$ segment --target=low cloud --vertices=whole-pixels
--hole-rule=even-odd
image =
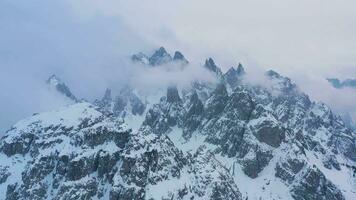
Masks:
[[[119,17],[100,14],[87,18],[79,17],[78,12],[72,9],[71,5],[65,1],[42,1],[38,0],[30,1],[21,0],[17,1],[5,0],[0,2],[0,27],[1,32],[0,43],[0,90],[2,94],[0,100],[0,132],[3,132],[18,120],[37,112],[48,110],[66,104],[61,98],[49,92],[46,87],[45,82],[50,75],[56,74],[69,86],[75,95],[91,100],[102,94],[103,90],[110,85],[121,84],[120,80],[127,75],[120,72],[126,56],[140,48],[151,47],[121,22]]]

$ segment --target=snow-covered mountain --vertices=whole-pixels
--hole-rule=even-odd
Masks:
[[[189,63],[188,61],[180,51],[175,51],[173,58],[169,53],[168,53],[164,47],[161,47],[155,51],[150,57],[143,53],[142,52],[132,55],[131,60],[134,62],[139,63],[150,66],[157,66],[167,64],[169,64],[173,62],[178,63],[183,65],[187,65]]]
[[[265,72],[268,87],[248,84],[244,79],[249,72],[240,64],[224,73],[210,57],[202,67],[212,73],[217,79],[211,82],[193,80],[189,86],[182,88],[172,85],[163,92],[155,92],[155,97],[145,96],[136,88],[124,87],[116,97],[112,97],[111,89],[107,89],[103,97],[92,104],[87,102],[76,103],[50,112],[35,115],[20,121],[9,130],[1,140],[0,147],[0,189],[3,195],[0,199],[210,199],[250,199],[343,200],[353,200],[356,196],[356,133],[346,127],[342,119],[333,113],[327,105],[310,100],[290,79],[272,71]],[[142,53],[132,57],[133,61],[141,63],[146,66],[168,65],[175,57],[184,58],[181,53],[173,58],[161,47],[150,58]]]

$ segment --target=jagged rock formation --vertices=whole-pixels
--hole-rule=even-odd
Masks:
[[[127,115],[141,115],[145,112],[146,106],[139,96],[136,91],[129,87],[123,87],[119,92],[115,99],[112,98],[111,91],[110,89],[106,89],[105,93],[102,99],[100,100],[96,100],[93,104],[99,107],[101,112],[109,114],[112,114],[117,117],[124,117]]]
[[[176,180],[182,183],[161,192],[165,198],[174,199],[180,199],[184,197],[199,197],[203,199],[240,199],[241,195],[228,172],[214,156],[202,147],[193,155],[184,155],[170,140],[167,136],[154,134],[150,128],[143,126],[138,132],[134,133],[119,119],[105,116],[88,103],[79,103],[57,111],[35,115],[16,124],[1,141],[0,149],[1,153],[1,189],[6,199],[91,199],[95,198],[114,199],[145,199],[155,197],[156,193],[147,191],[153,191],[170,181]]]
[[[174,85],[168,87],[166,93],[156,102],[144,102],[134,89],[126,88],[119,92],[118,98],[113,98],[110,90],[106,91],[104,97],[93,105],[86,103],[80,103],[52,112],[35,115],[18,123],[6,133],[0,144],[0,190],[4,195],[3,199],[187,199],[284,199],[309,200],[324,199],[333,200],[354,199],[356,192],[356,133],[347,128],[341,118],[333,113],[325,104],[311,101],[308,96],[300,91],[292,81],[274,71],[265,72],[269,81],[268,88],[246,84],[243,78],[248,74],[241,65],[223,74],[212,59],[208,59],[203,67],[217,75],[213,83],[193,81],[189,87],[179,88]],[[142,116],[134,118],[139,127],[134,129],[128,121],[127,115]]]
[[[72,93],[67,85],[59,79],[56,75],[51,75],[46,82],[47,84],[48,85],[55,88],[60,94],[62,94],[70,99],[75,102],[79,101],[78,100]]]
[[[218,77],[222,76],[222,72],[220,68],[217,66],[212,58],[208,58],[205,62],[204,67],[210,71],[216,74]]]
[[[164,47],[161,47],[155,51],[151,56],[148,56],[141,52],[140,52],[136,54],[132,55],[131,60],[136,63],[140,63],[145,65],[152,66],[152,67],[167,64],[173,63],[177,63],[183,66],[187,65],[189,62],[180,51],[175,51],[173,58],[169,53],[168,53]]]
[[[224,77],[224,79],[228,85],[229,86],[232,88],[234,88],[239,84],[241,84],[243,74],[244,75],[245,75],[245,71],[241,63],[239,63],[237,69],[236,69],[233,67],[232,67],[223,75]]]
[[[174,54],[173,59],[173,61],[178,62],[179,62],[184,65],[190,64],[189,63],[189,62],[180,51],[176,51]]]
[[[135,62],[139,62],[139,63],[148,65],[149,63],[149,59],[144,53],[140,52],[139,53],[132,55],[131,60]]]
[[[332,83],[332,86],[339,89],[342,88],[356,88],[356,79],[348,79],[341,81],[340,79],[334,78],[329,78],[326,80],[328,80],[331,85]]]

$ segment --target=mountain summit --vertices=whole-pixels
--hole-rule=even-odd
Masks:
[[[330,78],[328,79],[327,79],[330,84],[332,84],[332,86],[338,89],[345,88],[352,88],[356,89],[356,79],[347,79],[343,81],[339,80],[341,79],[334,78]]]
[[[182,65],[187,65],[189,62],[180,51],[175,51],[173,58],[172,57],[166,50],[164,47],[160,47],[159,49],[155,50],[153,54],[150,56],[148,56],[141,52],[133,55],[131,56],[131,60],[136,63],[140,63],[146,65],[148,65],[153,67],[171,63],[178,63]]]
[[[51,87],[55,88],[56,91],[72,100],[72,101],[77,102],[78,100],[72,93],[67,85],[63,82],[55,75],[53,74],[47,79],[46,83]]]

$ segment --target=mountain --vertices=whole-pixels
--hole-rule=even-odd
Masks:
[[[141,52],[138,53],[131,56],[131,60],[136,63],[140,63],[144,65],[147,65],[152,67],[167,64],[177,63],[184,66],[188,64],[189,62],[180,51],[175,51],[173,58],[169,53],[168,53],[164,47],[160,47],[159,49],[155,50],[153,54],[151,56],[147,56],[147,55]]]
[[[222,76],[222,72],[220,68],[217,66],[212,58],[207,58],[209,59],[206,59],[204,66],[207,69],[215,74],[219,77]]]
[[[180,51],[175,51],[173,58],[173,61],[180,63],[183,65],[185,65],[189,64],[189,62]]]
[[[224,76],[224,80],[228,83],[227,84],[233,88],[234,88],[240,83],[241,83],[243,75],[245,75],[245,70],[241,63],[239,63],[237,68],[235,70],[235,67],[231,67],[223,76]]]
[[[20,121],[7,132],[0,142],[0,190],[4,195],[1,199],[200,199],[241,199],[257,200],[261,199],[330,200],[353,200],[356,194],[356,133],[347,127],[341,117],[334,114],[328,106],[320,102],[314,102],[289,79],[272,70],[265,72],[269,87],[248,84],[243,80],[249,73],[240,65],[223,73],[212,59],[208,59],[203,68],[216,75],[216,80],[211,82],[195,80],[184,89],[171,84],[159,98],[144,96],[136,89],[128,86],[119,91],[117,97],[113,99],[111,90],[107,89],[103,98],[93,103],[83,102],[64,107],[54,111],[38,114]]]
[[[334,78],[330,78],[326,79],[328,80],[331,85],[332,83],[332,86],[339,89],[344,88],[352,88],[356,89],[356,79],[348,79],[341,81],[340,79]]]
[[[75,102],[79,101],[78,100],[72,93],[67,85],[59,79],[56,75],[51,75],[46,82],[48,86],[55,89],[58,92],[71,100]]]

